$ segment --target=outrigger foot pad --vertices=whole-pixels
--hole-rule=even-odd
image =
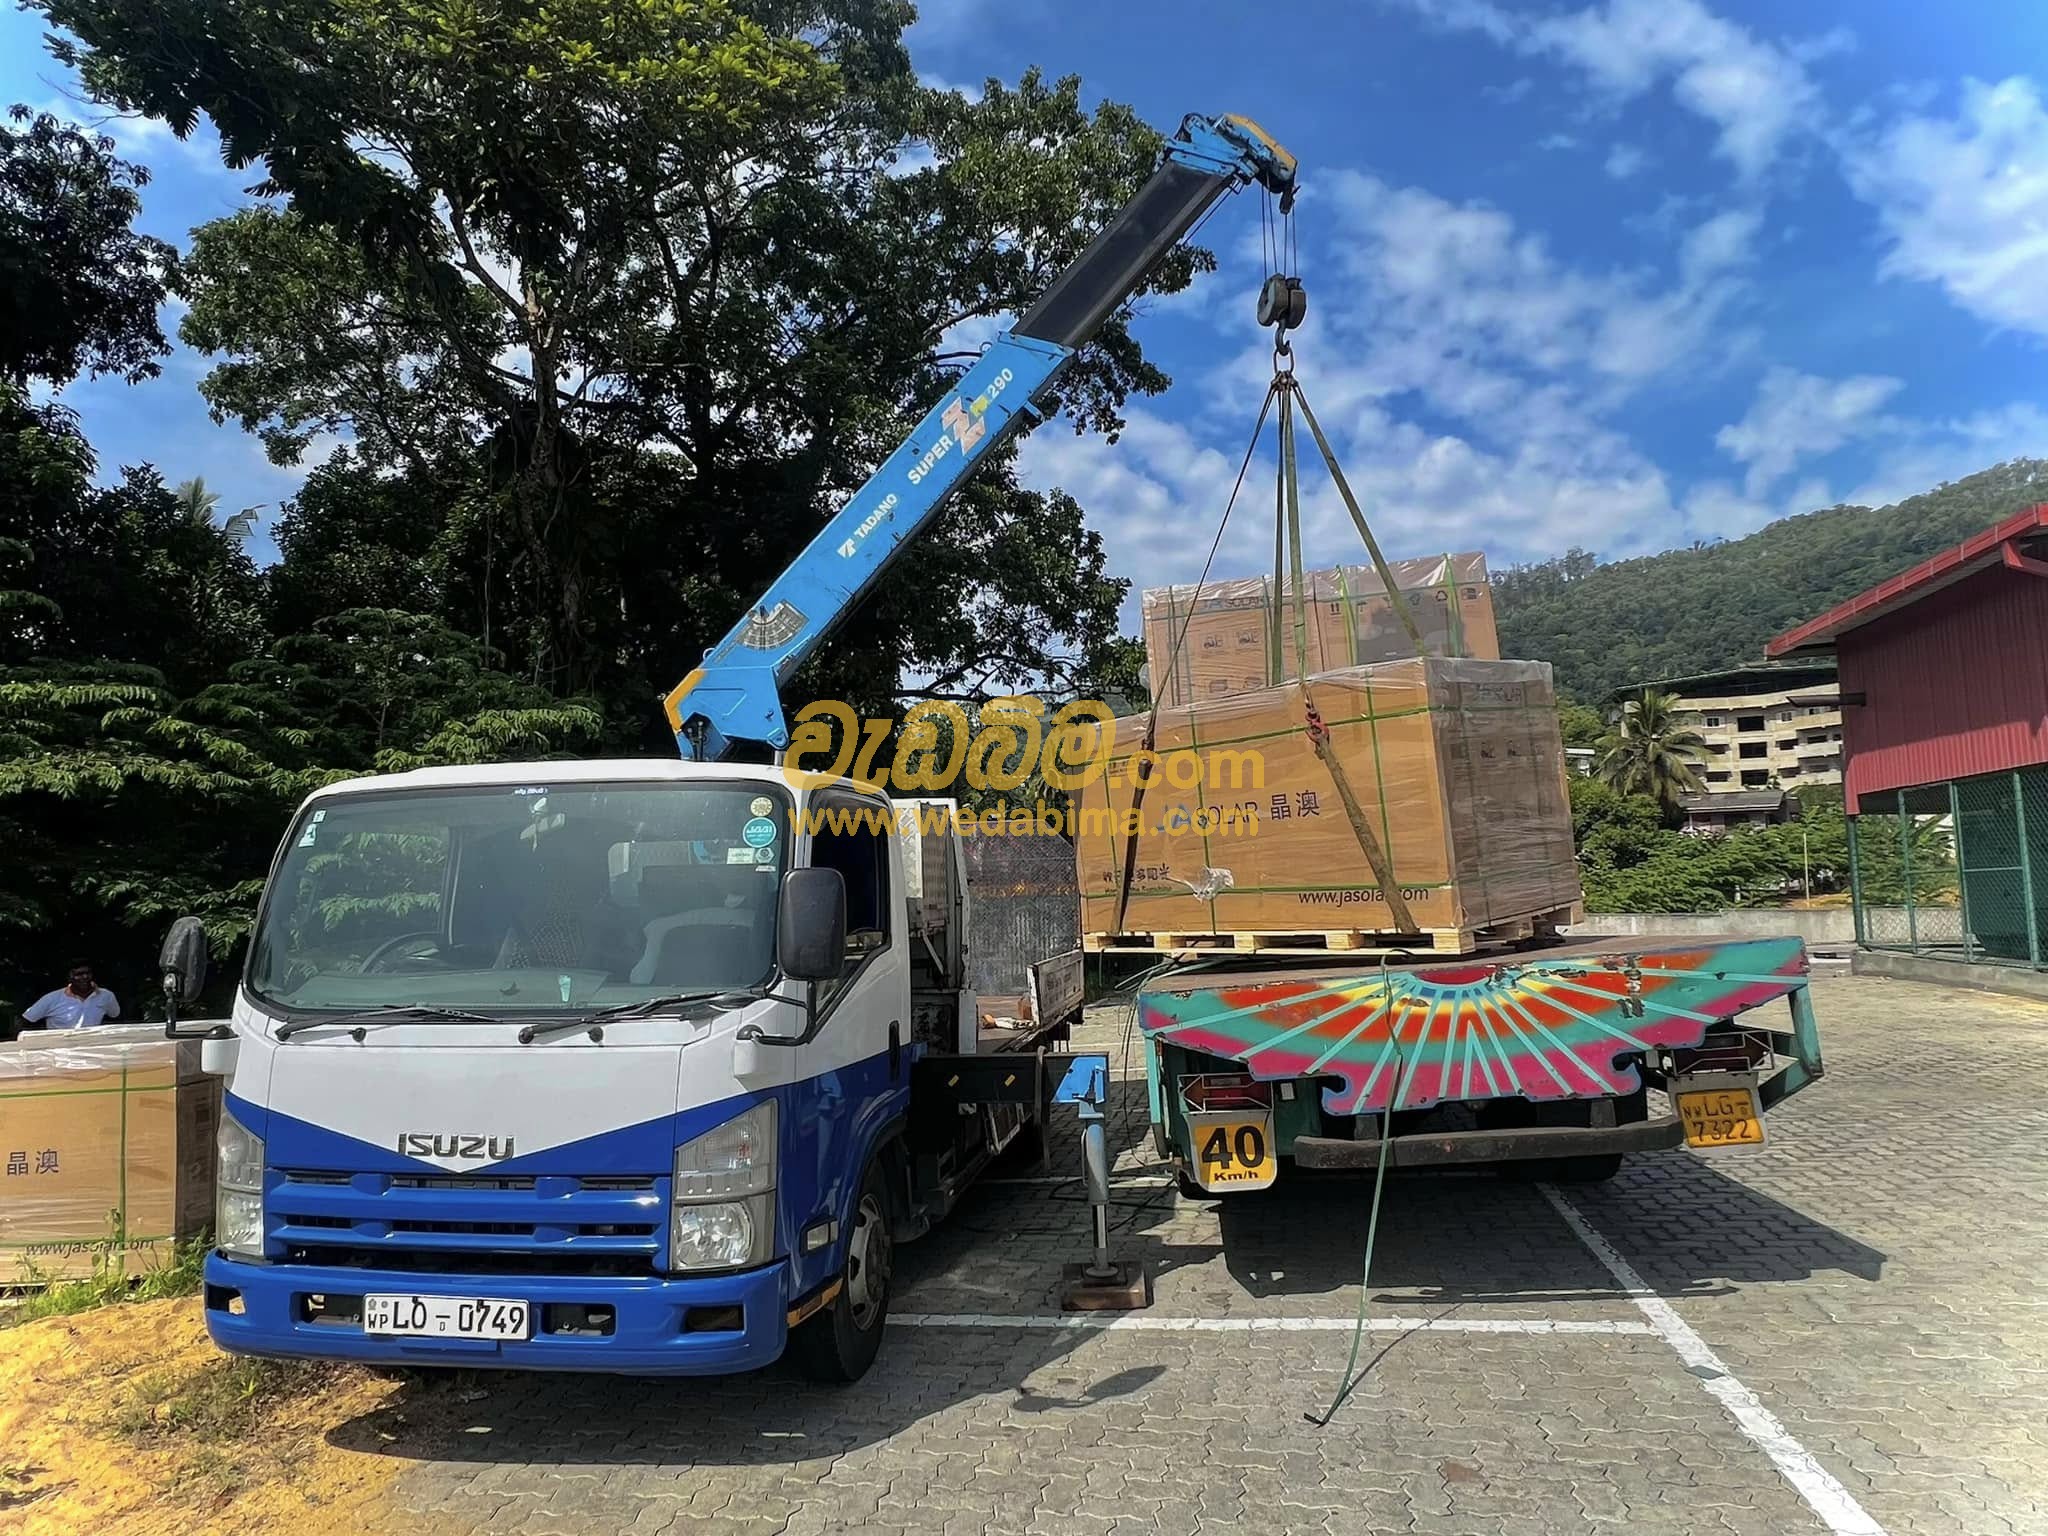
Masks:
[[[1062,1266],[1061,1305],[1064,1311],[1142,1310],[1151,1304],[1150,1288],[1142,1262],[1123,1259],[1101,1270],[1089,1263],[1070,1263]]]

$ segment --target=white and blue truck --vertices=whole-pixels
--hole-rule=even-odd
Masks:
[[[1222,194],[1253,183],[1291,204],[1295,162],[1254,124],[1228,117],[1184,121],[1151,178],[1011,332],[998,339],[665,702],[682,761],[553,762],[443,768],[342,782],[311,795],[286,831],[262,897],[230,1021],[206,1031],[203,1060],[227,1079],[213,1251],[205,1264],[205,1316],[214,1341],[234,1353],[414,1364],[712,1374],[761,1367],[790,1349],[827,1380],[860,1376],[882,1341],[895,1245],[941,1218],[968,1181],[1058,1095],[1100,1114],[1103,1061],[1051,1054],[1080,1008],[1079,952],[1035,966],[1028,1027],[988,1030],[964,960],[975,940],[956,832],[921,827],[873,787],[786,771],[782,686],[1000,441],[1044,409],[1069,361]],[[191,1003],[204,980],[206,938],[191,918],[176,924],[160,959],[167,997]],[[1301,320],[1300,284],[1274,278],[1260,316],[1283,331]],[[1091,1190],[1102,1195],[1099,1118],[1092,1126]],[[1103,1207],[1097,1203],[1095,1272],[1105,1272]]]

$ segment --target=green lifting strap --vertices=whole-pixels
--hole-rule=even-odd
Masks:
[[[1310,745],[1329,773],[1355,837],[1386,902],[1388,913],[1400,933],[1413,936],[1420,931],[1396,880],[1392,863],[1361,808],[1339,756],[1331,748],[1329,731],[1315,703],[1307,661],[1305,605],[1297,601],[1294,627],[1297,675],[1301,688]],[[1275,381],[1281,385],[1280,414],[1279,498],[1285,509],[1285,532],[1297,598],[1306,590],[1300,528],[1298,472],[1292,406],[1300,391],[1290,371]],[[1418,632],[1368,531],[1367,544],[1398,609],[1421,649]],[[1316,438],[1363,533],[1365,526],[1317,429]],[[1314,419],[1303,400],[1302,411],[1314,430]]]
[[[1126,833],[1113,933],[1123,933],[1135,876],[1140,816],[1153,765],[1161,694],[1181,661],[1187,629],[1199,605],[1201,586],[1206,580],[1252,460],[1279,387],[1278,379],[1266,392],[1234,486],[1223,513],[1186,616],[1182,620],[1169,658],[1167,679],[1158,681],[1139,748],[1133,755],[1134,786],[1129,828]],[[1109,798],[1105,781],[1105,806]]]
[[[1427,655],[1427,650],[1421,631],[1405,598],[1367,523],[1356,499],[1298,383],[1292,386],[1306,420],[1336,487],[1379,575],[1391,605],[1414,645],[1417,657]]]

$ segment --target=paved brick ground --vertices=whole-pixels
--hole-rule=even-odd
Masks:
[[[338,1429],[340,1442],[405,1459],[400,1502],[434,1530],[522,1533],[926,1531],[944,1533],[1275,1531],[1496,1533],[1580,1530],[1793,1533],[1828,1529],[1537,1189],[1488,1178],[1410,1177],[1390,1183],[1372,1292],[1375,1315],[1461,1326],[1488,1319],[1600,1324],[1613,1331],[1540,1334],[1398,1330],[1367,1335],[1368,1376],[1328,1429],[1308,1424],[1341,1380],[1366,1218],[1364,1185],[1302,1182],[1219,1206],[1182,1201],[1152,1174],[1138,1083],[1119,1113],[1119,1252],[1148,1262],[1158,1297],[1144,1329],[914,1325],[914,1315],[1051,1316],[1059,1263],[1080,1253],[1084,1215],[1062,1146],[1052,1180],[985,1184],[942,1232],[903,1252],[899,1315],[875,1372],[852,1389],[825,1392],[782,1372],[696,1384],[499,1376],[413,1387],[421,1420],[459,1414],[453,1433],[406,1433],[406,1409]],[[1638,1160],[1611,1186],[1568,1192],[1580,1211],[1882,1528],[1893,1533],[2048,1533],[2048,1295],[2039,1274],[2048,1243],[2048,1007],[1895,982],[1840,978],[1815,983],[1831,1075],[1773,1116],[1768,1148],[1706,1161],[1680,1152]],[[1166,1331],[1174,1318],[1230,1319],[1232,1331]],[[1122,1020],[1103,1010],[1088,1033],[1114,1043]]]

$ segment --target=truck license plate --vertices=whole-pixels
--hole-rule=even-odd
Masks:
[[[1676,1087],[1673,1095],[1688,1145],[1703,1148],[1762,1144],[1765,1140],[1762,1111],[1755,1086],[1747,1084],[1694,1088]]]
[[[1209,1120],[1194,1127],[1197,1162],[1197,1180],[1206,1190],[1256,1190],[1272,1185],[1277,1171],[1271,1148],[1271,1114],[1232,1120]]]
[[[397,1294],[372,1294],[364,1296],[364,1328],[367,1333],[390,1336],[416,1336],[496,1340],[527,1340],[531,1335],[530,1305],[524,1300],[466,1298]]]

